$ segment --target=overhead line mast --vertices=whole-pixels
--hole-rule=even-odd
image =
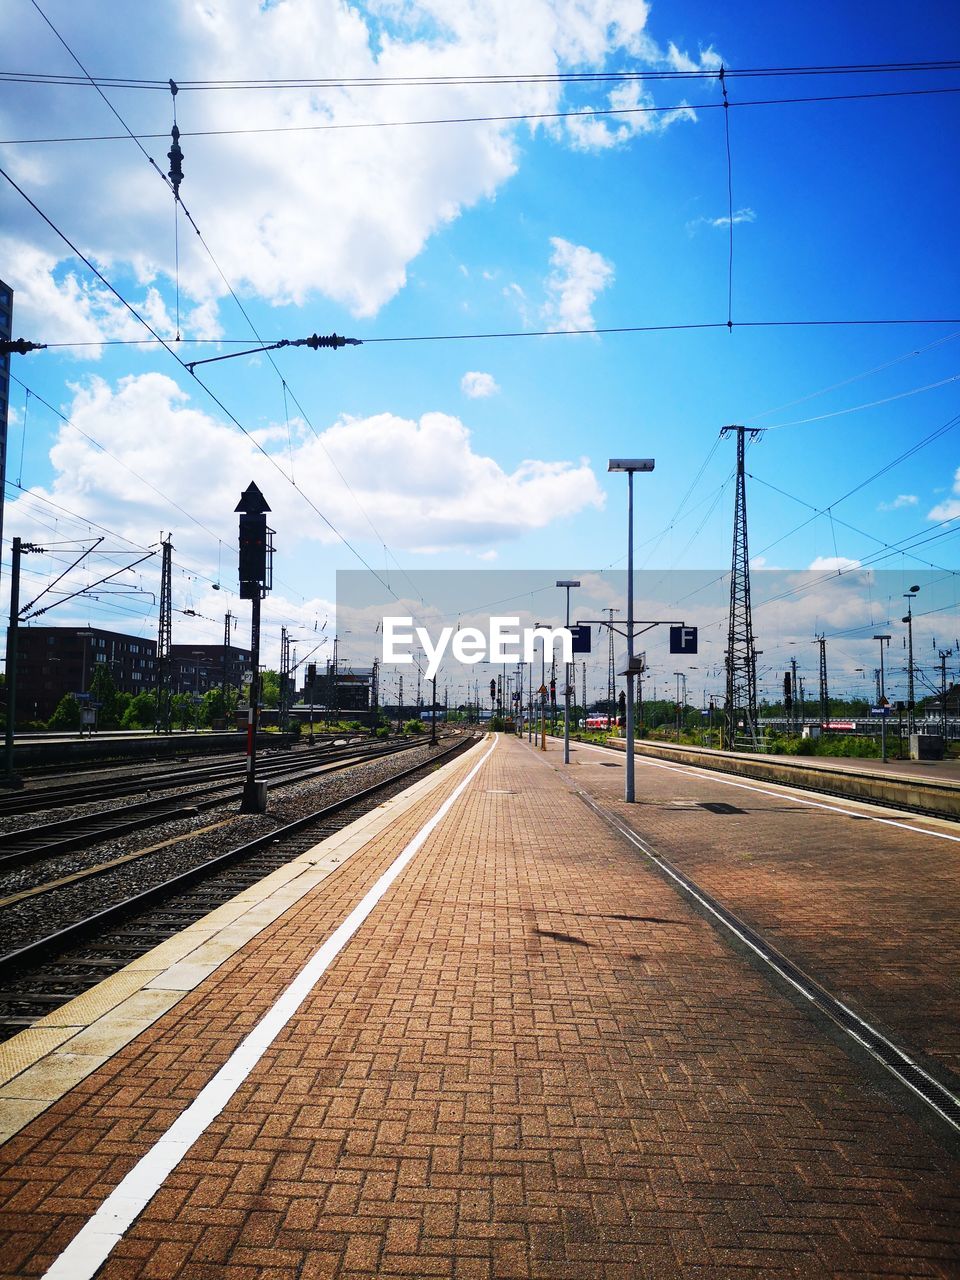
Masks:
[[[744,457],[746,436],[754,439],[762,435],[762,429],[729,424],[721,429],[721,438],[730,433],[736,433],[737,446],[736,486],[727,651],[726,656],[726,698],[725,702],[726,746],[732,750],[740,724],[756,750],[758,745],[757,729],[756,651],[752,625]]]

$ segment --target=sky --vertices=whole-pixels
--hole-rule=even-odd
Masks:
[[[14,333],[48,348],[12,360],[2,581],[6,591],[12,535],[44,547],[24,560],[25,598],[43,592],[96,537],[104,540],[36,606],[57,606],[33,621],[156,634],[159,556],[68,602],[63,599],[173,537],[175,643],[216,642],[229,609],[246,644],[249,610],[236,596],[236,500],[252,479],[268,499],[277,546],[273,590],[264,605],[264,659],[275,664],[283,625],[301,656],[336,631],[336,572],[372,568],[403,595],[407,575],[429,570],[623,571],[626,559],[626,479],[606,471],[609,457],[655,457],[655,472],[635,479],[636,567],[666,573],[730,568],[735,446],[719,429],[732,422],[765,429],[746,454],[752,569],[899,574],[858,637],[837,644],[836,668],[852,686],[866,678],[869,626],[901,626],[894,597],[930,571],[954,593],[960,510],[960,261],[956,249],[960,67],[788,75],[784,69],[930,64],[960,57],[960,15],[951,3],[853,5],[803,7],[610,0],[340,0],[168,0],[133,6],[108,0],[8,0],[0,16],[0,277],[15,289]],[[187,369],[187,363],[316,333],[361,339],[339,350],[287,347]],[[795,618],[810,678],[816,673],[814,634],[832,633],[829,613],[806,608]],[[917,648],[931,664],[945,602],[928,614],[917,599]],[[175,109],[184,159],[179,212],[165,178]],[[785,658],[768,639],[769,682]]]

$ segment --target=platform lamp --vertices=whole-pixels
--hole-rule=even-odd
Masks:
[[[619,458],[608,460],[608,472],[626,472],[628,479],[628,556],[627,579],[627,672],[626,721],[625,725],[626,741],[625,802],[632,803],[635,799],[634,718],[634,679],[635,675],[633,645],[633,477],[635,472],[653,472],[655,464],[655,459]]]

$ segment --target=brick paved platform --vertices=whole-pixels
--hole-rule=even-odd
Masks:
[[[587,767],[558,768],[559,746],[544,755],[507,738],[492,755],[224,1109],[170,1175],[102,1267],[101,1276],[222,1280],[401,1277],[501,1278],[844,1277],[960,1275],[960,1161],[816,1023],[725,943],[575,792]],[[41,1275],[125,1174],[185,1109],[300,969],[477,760],[476,752],[445,774],[440,783],[201,982],[194,990],[1,1148],[3,1275]]]

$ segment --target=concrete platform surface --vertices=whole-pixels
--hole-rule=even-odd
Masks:
[[[221,1280],[399,1277],[503,1279],[960,1276],[960,1165],[955,1148],[838,1042],[826,1026],[763,975],[583,801],[581,789],[616,809],[622,765],[579,752],[562,768],[557,743],[544,755],[516,739],[501,739],[487,758],[475,750],[325,878],[0,1149],[4,1276],[53,1275]],[[705,828],[717,814],[685,812],[687,781],[664,769],[627,818],[687,852],[721,846]],[[264,1041],[220,1108],[211,1107],[194,1141],[167,1137],[250,1033]],[[89,1222],[132,1169],[153,1165],[157,1185],[127,1227],[118,1198],[96,1230],[113,1245],[100,1271]],[[320,975],[269,1040],[259,1030],[304,966]],[[350,934],[341,927],[401,853],[407,862]],[[797,867],[770,913],[789,923],[804,888]],[[842,840],[857,838],[869,845],[875,826],[847,816]],[[742,895],[745,866],[728,860],[725,876]],[[842,894],[836,920],[865,907]],[[484,762],[445,813],[437,813],[483,758]],[[92,1247],[64,1253],[83,1230]],[[778,827],[798,820],[789,803]]]

